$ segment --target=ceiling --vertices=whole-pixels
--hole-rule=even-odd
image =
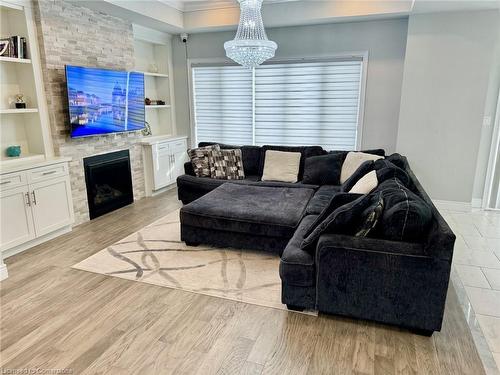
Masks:
[[[415,13],[425,13],[447,11],[474,10],[499,8],[500,0],[264,0],[263,9],[263,18],[266,27],[277,27],[318,24],[378,19],[385,19],[405,17]],[[236,29],[239,19],[239,6],[237,0],[69,0],[83,6],[125,19],[129,20],[133,23],[153,29],[170,33],[186,32],[191,33],[212,31],[231,30]]]

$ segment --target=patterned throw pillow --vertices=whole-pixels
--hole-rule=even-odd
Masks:
[[[383,212],[384,208],[384,202],[382,194],[379,193],[377,198],[371,206],[364,211],[362,215],[364,219],[355,235],[357,237],[367,237],[370,232],[376,227],[377,223]]]
[[[213,179],[236,180],[240,180],[245,178],[243,166],[241,149],[235,149],[229,150],[226,149],[222,150],[214,150],[209,152],[210,175]]]
[[[210,177],[211,175],[210,171],[209,156],[210,151],[220,151],[220,147],[217,143],[216,145],[212,145],[188,150],[188,154],[190,158],[196,177]]]

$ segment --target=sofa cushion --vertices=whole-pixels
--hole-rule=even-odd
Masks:
[[[354,235],[356,230],[360,225],[362,218],[361,213],[372,203],[373,197],[372,195],[362,195],[353,201],[337,208],[332,212],[323,220],[314,224],[311,228],[310,234],[305,238],[301,245],[301,249],[311,252],[313,252],[320,236],[324,233],[330,233]]]
[[[208,146],[200,147],[193,149],[188,149],[188,155],[190,158],[193,166],[194,172],[197,177],[210,177],[211,175],[210,166],[209,155],[211,151],[220,151],[219,145],[212,145]]]
[[[245,174],[243,168],[243,163],[240,149],[222,149],[220,150],[210,150],[208,154],[211,178],[226,180],[241,180],[245,178]]]
[[[283,282],[289,285],[302,286],[313,286],[315,283],[315,272],[314,255],[301,249],[301,244],[304,238],[305,233],[307,229],[316,218],[317,216],[313,215],[309,215],[304,217],[282,254],[279,268],[280,276]]]
[[[376,233],[378,237],[390,240],[398,241],[419,242],[423,242],[427,239],[428,231],[433,215],[430,206],[421,198],[406,187],[397,179],[392,179],[382,182],[376,190],[381,193],[384,200],[385,208],[378,225]]]
[[[305,211],[308,202],[315,191],[311,189],[266,187],[232,183],[226,183],[181,209],[181,223],[191,226],[233,232],[247,233],[272,237],[280,237],[291,238]]]
[[[360,194],[368,194],[378,186],[377,171],[371,171],[366,174],[360,179],[356,183],[349,191],[349,193]]]
[[[294,183],[298,181],[298,175],[301,157],[301,153],[297,152],[287,152],[267,150],[265,154],[263,175],[262,176],[262,181],[274,181]]]
[[[357,170],[353,173],[349,179],[342,184],[341,191],[350,191],[359,180],[372,171],[376,171],[378,185],[388,179],[398,178],[406,187],[410,180],[408,175],[405,171],[386,159],[380,159],[375,161],[369,160],[361,164]]]
[[[333,153],[324,155],[309,157],[305,159],[303,178],[302,181],[305,183],[309,183],[321,185],[340,185],[340,173],[345,156],[341,153]]]
[[[303,174],[305,161],[308,157],[322,155],[324,154],[324,149],[320,146],[283,146],[265,145],[261,147],[260,168],[260,175],[262,176],[264,168],[264,164],[265,156],[267,150],[279,151],[288,152],[300,152],[301,154],[300,165],[298,177],[299,182],[303,178]]]
[[[208,146],[218,144],[221,149],[241,149],[242,154],[243,164],[245,175],[260,175],[260,162],[261,146],[252,146],[250,145],[240,146],[224,144],[213,142],[200,142],[198,147]]]
[[[319,187],[319,188],[309,202],[306,211],[306,215],[319,215],[323,210],[329,203],[333,196],[339,192],[339,186],[328,185],[324,185]]]
[[[382,156],[360,152],[349,152],[346,157],[342,165],[341,172],[340,181],[343,185],[356,171],[365,161],[376,160],[383,158]]]

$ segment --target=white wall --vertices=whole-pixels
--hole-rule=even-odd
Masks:
[[[467,202],[471,201],[483,119],[495,46],[498,35],[498,11],[480,11],[474,12],[439,13],[414,15],[409,18],[408,35],[397,143],[397,151],[408,156],[411,166],[433,199]]]
[[[407,19],[393,19],[395,20],[372,21],[267,29],[269,38],[278,43],[277,57],[293,57],[329,55],[350,52],[369,51],[369,57],[362,148],[383,147],[389,152],[395,151],[396,144],[401,90],[407,30]],[[177,124],[179,134],[189,135],[188,98],[185,47],[176,36],[173,42],[173,55]],[[215,32],[190,35],[188,43],[188,58],[217,58],[226,57],[223,45],[225,41],[233,39],[235,32]]]

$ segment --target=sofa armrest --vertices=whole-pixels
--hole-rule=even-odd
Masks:
[[[330,248],[343,248],[354,251],[366,251],[405,256],[428,257],[428,254],[426,254],[424,244],[398,241],[393,241],[375,238],[363,237],[357,237],[348,235],[334,234],[324,234],[319,239],[317,247],[317,253],[327,250]]]
[[[195,176],[195,174],[193,166],[191,162],[191,161],[184,163],[184,170],[186,175]]]

